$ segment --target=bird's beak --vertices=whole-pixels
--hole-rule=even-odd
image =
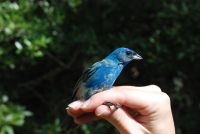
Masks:
[[[135,60],[139,60],[144,59],[138,54],[136,54],[131,57]]]

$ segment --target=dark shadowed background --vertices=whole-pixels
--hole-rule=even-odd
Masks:
[[[143,56],[144,60],[129,64],[124,70],[114,85],[129,85],[142,86],[150,84],[156,84],[171,97],[172,106],[176,127],[177,134],[197,134],[200,130],[199,126],[200,120],[200,85],[199,87],[200,73],[200,0],[135,0],[5,0],[0,2],[0,134],[50,134],[94,134],[109,133],[115,134],[119,133],[112,126],[105,122],[100,121],[85,125],[74,131],[70,130],[65,130],[61,128],[61,123],[65,115],[65,109],[69,101],[74,85],[84,69],[93,63],[101,59],[117,47],[127,47],[133,49]]]

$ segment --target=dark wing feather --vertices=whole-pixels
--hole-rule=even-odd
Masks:
[[[79,89],[81,83],[86,81],[87,80],[99,69],[102,64],[102,61],[101,61],[99,62],[98,62],[94,64],[89,68],[83,72],[83,73],[77,82],[75,86],[74,91],[72,96],[72,100],[74,101],[76,97],[76,94]]]

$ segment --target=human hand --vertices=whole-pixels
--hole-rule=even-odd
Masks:
[[[86,101],[81,100],[73,102],[69,105],[69,109],[67,110],[68,114],[72,116],[77,124],[83,124],[95,120],[103,118],[109,122],[113,125],[119,130],[121,134],[175,134],[174,124],[171,109],[169,96],[161,91],[159,87],[152,85],[151,86],[139,87],[127,86],[123,86],[115,87],[110,90],[107,90],[96,94]],[[121,104],[121,108],[117,109],[116,111],[114,107],[108,107],[102,104],[105,102],[109,102]]]

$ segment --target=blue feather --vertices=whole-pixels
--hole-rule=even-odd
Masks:
[[[111,53],[104,59],[94,64],[89,68],[85,71],[79,79],[75,87],[73,96],[73,100],[78,99],[87,99],[93,95],[99,92],[110,89],[113,85],[115,81],[120,74],[123,68],[130,62],[134,59],[142,59],[142,57],[132,50],[127,48],[118,48]]]

